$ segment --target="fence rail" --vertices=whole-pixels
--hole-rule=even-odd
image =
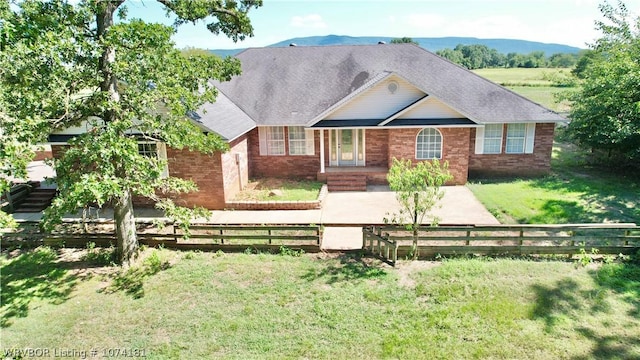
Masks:
[[[162,246],[175,249],[187,249],[237,251],[245,251],[248,247],[263,251],[278,250],[281,246],[285,246],[310,252],[318,252],[320,248],[321,236],[321,226],[305,225],[239,225],[195,224],[190,227],[188,233],[176,224],[170,223],[159,224],[147,221],[136,221],[138,243],[149,246]],[[2,246],[36,246],[41,245],[85,248],[89,242],[93,242],[96,246],[107,247],[116,243],[113,221],[94,221],[84,222],[75,220],[63,222],[55,231],[45,232],[41,230],[39,221],[25,221],[20,223],[18,229],[3,233],[1,238]]]
[[[640,228],[636,224],[621,223],[617,224],[573,224],[551,225],[510,225],[421,227],[418,232],[418,249],[420,256],[468,254],[501,255],[561,254],[571,255],[579,253],[582,248],[589,252],[591,248],[597,249],[599,254],[633,254],[640,250]],[[363,228],[363,248],[393,265],[399,256],[403,256],[409,253],[413,239],[412,232],[401,226],[369,226]]]

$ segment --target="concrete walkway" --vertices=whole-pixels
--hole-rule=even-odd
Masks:
[[[394,193],[385,186],[370,186],[367,192],[331,192],[327,196],[321,210],[279,210],[273,211],[213,210],[211,218],[205,221],[221,224],[310,224],[324,225],[322,248],[330,250],[360,249],[362,243],[361,226],[369,224],[384,224],[383,219],[399,209]],[[441,207],[434,209],[433,214],[439,218],[441,225],[482,224],[498,224],[497,219],[487,211],[466,186],[449,186],[443,188],[445,195],[440,203]],[[162,216],[158,211],[151,209],[136,209],[137,218],[156,218]],[[40,220],[42,213],[16,213],[13,218],[27,220]],[[109,209],[99,211],[100,219],[113,219],[113,212]],[[430,223],[432,218],[427,218],[424,223]]]

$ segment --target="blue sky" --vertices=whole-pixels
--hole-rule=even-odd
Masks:
[[[180,48],[189,46],[212,49],[225,49],[266,46],[289,38],[329,34],[356,36],[425,37],[468,36],[482,38],[509,38],[570,45],[583,48],[600,36],[594,27],[594,21],[603,19],[597,7],[601,0],[395,0],[390,1],[374,0],[264,0],[263,6],[250,12],[255,35],[242,42],[235,43],[223,36],[216,36],[208,32],[203,23],[181,26],[173,39]],[[149,21],[171,24],[171,19],[166,18],[161,6],[154,0],[129,0],[127,4],[130,16]],[[626,4],[633,14],[640,14],[640,0],[625,0]]]

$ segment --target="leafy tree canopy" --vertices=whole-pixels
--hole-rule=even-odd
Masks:
[[[606,2],[599,6],[605,20],[595,22],[598,28],[604,35],[593,44],[588,60],[583,63],[578,74],[583,80],[578,91],[568,96],[572,102],[570,114],[571,122],[568,129],[570,134],[580,145],[597,150],[605,150],[609,156],[618,155],[623,159],[635,162],[640,158],[640,61],[640,17],[632,18],[623,2],[619,1],[616,7]]]
[[[205,102],[215,101],[216,89],[209,84],[210,79],[225,81],[240,73],[239,61],[200,54],[181,54],[170,39],[176,28],[127,18],[124,1],[85,0],[75,4],[60,0],[43,1],[25,0],[9,6],[8,0],[0,0],[0,132],[12,142],[0,149],[2,172],[21,175],[25,164],[21,158],[24,146],[41,141],[52,131],[87,122],[87,132],[70,141],[71,146],[55,164],[60,194],[46,213],[47,224],[52,227],[64,215],[88,204],[109,205],[114,207],[119,250],[123,263],[128,262],[137,249],[131,200],[134,195],[153,199],[168,214],[185,223],[194,214],[175,205],[170,198],[177,193],[196,190],[192,181],[163,176],[164,160],[138,154],[138,140],[161,140],[174,149],[188,149],[209,153],[226,150],[226,145],[218,136],[204,133],[185,115]],[[250,8],[261,6],[261,0],[214,0],[210,1],[160,0],[168,13],[176,15],[176,25],[206,21],[208,29],[215,34],[223,34],[237,41],[254,34],[247,13]],[[117,13],[121,21],[113,21]]]
[[[417,45],[419,45],[419,43],[415,41],[410,37],[403,37],[401,38],[395,38],[390,41],[390,43],[395,44],[409,43]]]

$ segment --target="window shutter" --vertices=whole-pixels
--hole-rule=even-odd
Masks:
[[[525,149],[525,153],[531,154],[534,150],[535,135],[535,131],[536,123],[528,123],[526,126],[526,132]]]
[[[267,128],[265,127],[260,127],[258,128],[259,134],[259,145],[260,151],[259,151],[261,156],[268,155],[267,140]]]
[[[309,129],[305,129],[305,137],[306,151],[306,155],[314,155],[315,153],[315,147],[314,130]]]
[[[480,127],[476,127],[475,150],[475,154],[483,154],[484,144],[484,126]]]
[[[161,178],[165,178],[169,177],[168,165],[167,161],[166,144],[163,142],[157,142],[156,145],[158,159],[164,161],[164,166],[163,171],[161,175]]]

